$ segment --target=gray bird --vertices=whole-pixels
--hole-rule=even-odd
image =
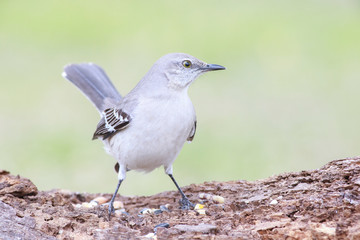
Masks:
[[[76,85],[95,106],[99,112],[101,117],[92,139],[101,139],[105,146],[106,151],[117,160],[115,168],[118,174],[118,183],[109,205],[109,218],[114,210],[113,203],[122,182],[126,176],[126,172],[130,170],[149,172],[163,165],[165,172],[171,178],[183,198],[179,202],[182,209],[189,209],[195,207],[185,195],[173,177],[173,163],[186,141],[193,141],[196,129],[196,116],[194,108],[188,94],[188,89],[191,83],[200,75],[208,71],[225,70],[223,66],[203,62],[192,56],[182,53],[171,53],[160,58],[135,87],[124,98],[120,95],[102,68],[92,63],[72,64],[65,66],[62,76]]]

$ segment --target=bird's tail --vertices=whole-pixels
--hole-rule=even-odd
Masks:
[[[85,95],[95,106],[100,113],[106,108],[106,103],[111,102],[118,102],[121,98],[121,96],[112,83],[108,77],[103,69],[97,65],[92,63],[83,63],[79,64],[70,64],[65,66],[62,76],[67,79],[79,88]]]

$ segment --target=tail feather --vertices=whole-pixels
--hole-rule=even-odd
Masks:
[[[97,65],[92,63],[82,63],[80,64],[70,64],[64,67],[64,71],[62,74],[63,77],[67,79],[80,89],[85,95],[95,106],[99,112],[103,111],[107,102],[116,102],[120,100],[121,96],[112,83],[108,77],[103,69]]]

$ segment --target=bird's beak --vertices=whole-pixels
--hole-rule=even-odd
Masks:
[[[207,64],[205,67],[201,68],[201,70],[206,71],[210,71],[221,70],[225,70],[226,68],[220,65],[214,64]]]

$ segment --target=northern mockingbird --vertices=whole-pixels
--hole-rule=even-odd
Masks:
[[[173,163],[186,141],[193,141],[196,129],[196,116],[194,108],[187,92],[190,85],[198,76],[205,72],[226,69],[222,66],[203,62],[192,56],[182,53],[172,53],[161,57],[135,87],[124,98],[120,95],[102,68],[92,63],[72,64],[65,66],[62,76],[70,81],[78,87],[95,106],[99,112],[101,117],[92,139],[101,139],[105,146],[106,151],[117,160],[115,168],[118,174],[118,183],[109,205],[109,218],[114,210],[113,203],[122,182],[126,176],[126,172],[130,170],[149,172],[163,165],[165,170],[181,194],[182,198],[179,202],[182,209],[189,209],[194,206],[185,195],[173,177]]]

